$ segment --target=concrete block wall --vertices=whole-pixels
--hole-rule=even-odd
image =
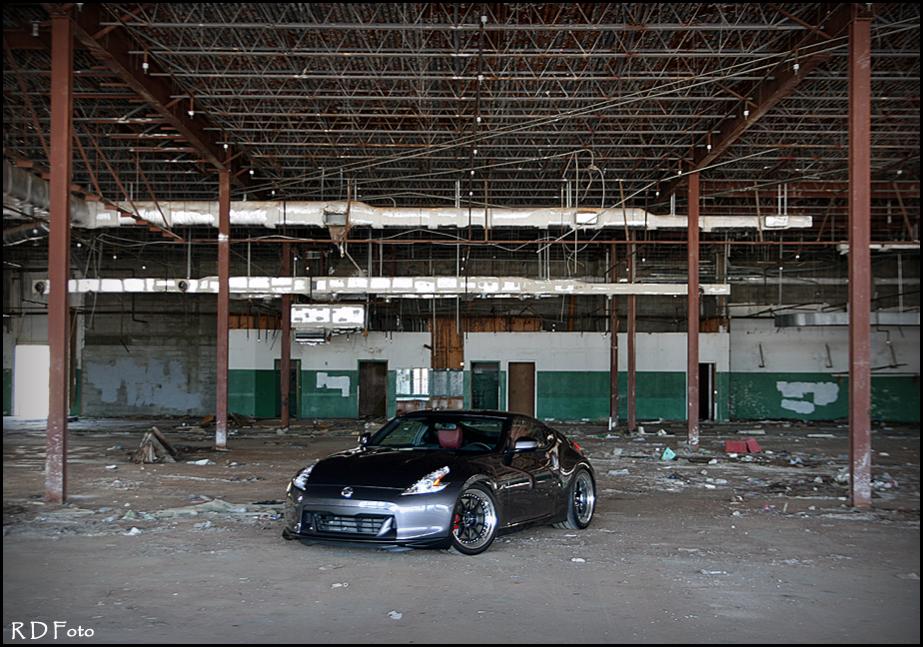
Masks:
[[[388,362],[388,382],[387,405],[389,415],[393,415],[396,407],[396,369],[430,367],[430,335],[426,333],[393,333],[371,332],[367,335],[357,334],[335,336],[329,343],[313,346],[292,343],[292,360],[300,362],[299,393],[290,395],[298,401],[297,416],[307,418],[354,417],[358,415],[359,361],[367,360]],[[280,331],[258,334],[252,330],[231,330],[230,335],[229,411],[257,417],[274,417],[279,415],[279,372],[275,363],[280,357]]]
[[[730,350],[730,404],[732,417],[739,419],[777,419],[828,420],[848,417],[848,349],[849,331],[847,327],[776,328],[770,319],[735,319],[732,326]],[[919,327],[877,327],[872,329],[872,419],[918,423],[920,419],[919,397],[920,383]]]
[[[465,338],[466,369],[470,370],[472,361],[500,361],[502,402],[508,399],[508,374],[510,362],[534,362],[536,371],[536,417],[552,420],[603,420],[609,417],[609,375],[610,337],[604,333],[470,333]],[[640,419],[685,419],[686,335],[681,333],[639,333],[637,337],[637,414]],[[723,333],[702,333],[700,337],[700,362],[715,364],[717,414],[719,419],[727,419],[727,383],[729,334]],[[619,368],[620,416],[624,419],[627,413],[627,335],[619,334]]]

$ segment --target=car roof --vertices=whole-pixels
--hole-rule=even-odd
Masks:
[[[440,416],[441,417],[451,417],[463,415],[472,415],[510,419],[517,417],[529,417],[522,414],[514,413],[506,411],[469,409],[425,409],[404,413],[397,417],[401,418],[424,417]]]

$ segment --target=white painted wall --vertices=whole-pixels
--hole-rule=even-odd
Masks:
[[[848,351],[849,329],[845,327],[832,327],[776,328],[772,319],[739,319],[733,321],[731,335],[731,372],[741,372],[848,373]],[[871,365],[877,374],[920,374],[919,327],[873,328],[871,335],[872,350]],[[890,369],[893,360],[888,340],[898,363],[903,365]],[[760,367],[760,344],[765,366]]]
[[[292,343],[292,358],[301,360],[303,370],[357,370],[359,360],[387,360],[389,369],[421,367],[430,367],[430,333],[395,333],[371,332],[366,336],[355,334],[335,336],[330,342],[314,346]],[[280,357],[280,331],[263,332],[258,339],[256,331],[231,330],[229,341],[229,366],[231,370],[249,369],[272,370],[276,359]]]
[[[14,397],[13,414],[19,417],[33,419],[48,418],[50,401],[49,380],[50,360],[49,349],[48,345],[28,344],[15,346],[15,360],[13,393]]]
[[[507,364],[511,361],[535,362],[537,371],[609,371],[610,337],[604,333],[577,333],[551,332],[523,333],[468,333],[465,340],[466,367],[470,369],[472,361],[501,361],[501,370],[507,370]],[[682,333],[639,333],[636,338],[637,344],[636,358],[638,371],[649,372],[684,372],[686,368],[686,335]],[[700,362],[705,363],[714,362],[719,372],[727,372],[729,364],[728,353],[730,340],[728,333],[700,333]],[[627,334],[621,333],[619,337],[619,371],[627,371]]]

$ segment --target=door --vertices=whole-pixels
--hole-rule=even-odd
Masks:
[[[494,410],[499,409],[499,362],[472,362],[472,405],[473,409]]]
[[[13,412],[15,416],[33,419],[47,418],[49,411],[49,382],[50,362],[49,345],[16,345],[14,352],[14,378],[13,393],[14,407]]]
[[[300,405],[301,389],[300,385],[301,367],[301,360],[291,359],[290,364],[289,397],[289,415],[293,418],[297,418],[300,410]],[[281,378],[280,374],[281,368],[281,361],[277,358],[274,365],[276,376],[275,397],[276,395],[275,410],[275,417],[281,417],[281,397],[279,381]]]
[[[531,362],[509,362],[509,398],[508,411],[534,417],[535,393],[535,364]]]
[[[387,361],[359,361],[359,417],[366,417],[384,418],[387,414]]]
[[[538,446],[534,449],[511,454],[509,464],[513,474],[509,475],[504,484],[507,514],[512,524],[535,520],[552,514],[555,509],[560,482],[559,449],[555,434],[541,423],[532,419],[516,417],[510,429],[507,449],[512,450],[517,440],[534,440]]]
[[[713,420],[715,417],[714,407],[715,399],[715,365],[712,363],[699,363],[699,419],[706,421]]]

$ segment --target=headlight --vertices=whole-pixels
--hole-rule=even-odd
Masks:
[[[291,485],[298,489],[303,490],[305,489],[308,479],[316,463],[301,470],[292,480]]]
[[[448,465],[435,471],[425,476],[402,493],[402,495],[407,495],[431,493],[439,492],[447,487],[448,483],[443,482],[444,478],[449,474],[450,470]]]

